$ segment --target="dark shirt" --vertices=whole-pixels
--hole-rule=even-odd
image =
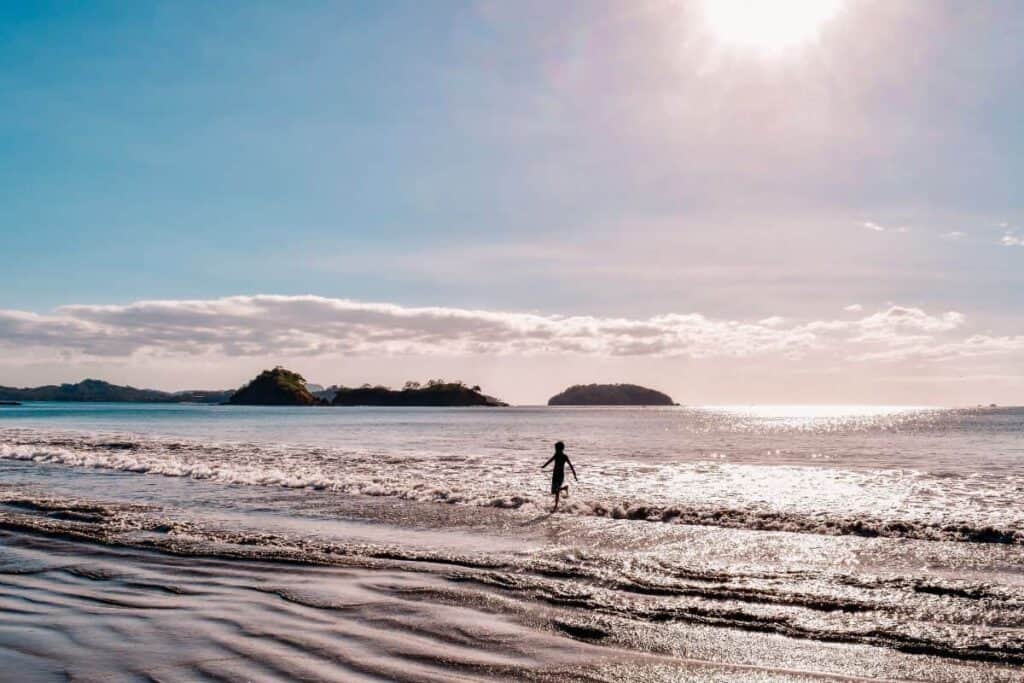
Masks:
[[[553,456],[554,460],[554,476],[560,478],[564,478],[564,470],[565,464],[568,460],[568,457],[563,454],[557,454]]]
[[[544,468],[554,460],[553,478],[560,480],[564,478],[564,472],[565,464],[568,464],[575,479],[576,475],[574,467],[568,457],[564,452],[557,452],[541,467]]]

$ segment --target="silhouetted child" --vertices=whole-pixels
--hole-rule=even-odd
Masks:
[[[564,475],[564,467],[567,463],[571,470],[575,481],[579,482],[573,465],[564,451],[564,443],[560,441],[555,444],[555,452],[553,456],[542,465],[542,469],[546,468],[548,464],[554,462],[551,487],[551,492],[555,497],[554,506],[552,512],[557,511],[560,496],[563,492],[568,496],[568,485],[563,485]]]

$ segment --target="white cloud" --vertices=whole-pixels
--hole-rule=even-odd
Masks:
[[[896,306],[853,320],[812,320],[794,323],[777,315],[750,322],[713,318],[697,313],[657,315],[644,319],[493,311],[440,307],[416,307],[309,296],[257,295],[186,301],[142,301],[127,305],[68,305],[49,315],[9,310],[0,312],[0,345],[13,350],[11,354],[111,359],[139,356],[216,357],[312,357],[416,355],[453,356],[513,356],[562,355],[620,357],[740,358],[769,354],[790,359],[819,354],[861,361],[916,357],[930,359],[1020,352],[1024,347],[1024,337],[975,335],[959,338],[954,334],[967,323],[963,315],[954,311],[932,314],[917,308]],[[856,303],[845,310],[861,311]]]
[[[91,356],[116,356],[136,353],[252,355],[389,354],[516,354],[561,353],[593,355],[638,355],[741,356],[768,351],[791,351],[809,346],[813,340],[795,329],[776,329],[780,321],[763,324],[711,319],[699,314],[671,314],[639,319],[581,316],[562,316],[435,307],[412,307],[309,296],[288,297],[263,295],[199,301],[144,301],[125,306],[66,305],[50,317],[15,311],[0,311],[0,342],[11,346],[55,348]]]
[[[908,330],[925,332],[948,331],[960,326],[965,322],[965,317],[960,313],[951,311],[937,316],[929,315],[920,309],[897,306],[892,307],[867,317],[857,323],[864,331],[880,331],[891,333]]]
[[[906,226],[899,226],[892,228],[882,225],[872,221],[865,221],[860,224],[865,228],[877,232],[881,232],[890,231],[898,233],[910,233],[910,228]]]
[[[1005,246],[1024,246],[1024,236],[1018,235],[1012,231],[1007,231],[1001,239],[1000,243]]]
[[[859,312],[863,311],[863,306],[860,304],[852,304],[847,306],[842,310],[849,312]]]
[[[942,239],[955,240],[959,240],[965,237],[967,233],[960,231],[951,231],[941,235]]]

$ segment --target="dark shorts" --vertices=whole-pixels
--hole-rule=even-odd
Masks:
[[[555,474],[552,479],[551,489],[551,493],[555,494],[559,492],[563,485],[564,477],[564,473],[562,474]]]

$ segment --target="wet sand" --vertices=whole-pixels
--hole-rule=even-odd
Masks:
[[[467,579],[464,568],[435,561],[376,561],[374,566],[327,566],[293,561],[242,559],[247,549],[222,545],[197,554],[191,545],[168,546],[172,552],[158,552],[112,543],[67,538],[67,533],[10,531],[11,515],[0,536],[0,671],[17,672],[17,681],[444,681],[523,680],[546,681],[779,681],[908,679],[958,681],[1019,681],[1019,668],[904,654],[882,647],[818,642],[766,633],[678,622],[655,625],[611,616],[600,617],[534,593],[479,585]]]

